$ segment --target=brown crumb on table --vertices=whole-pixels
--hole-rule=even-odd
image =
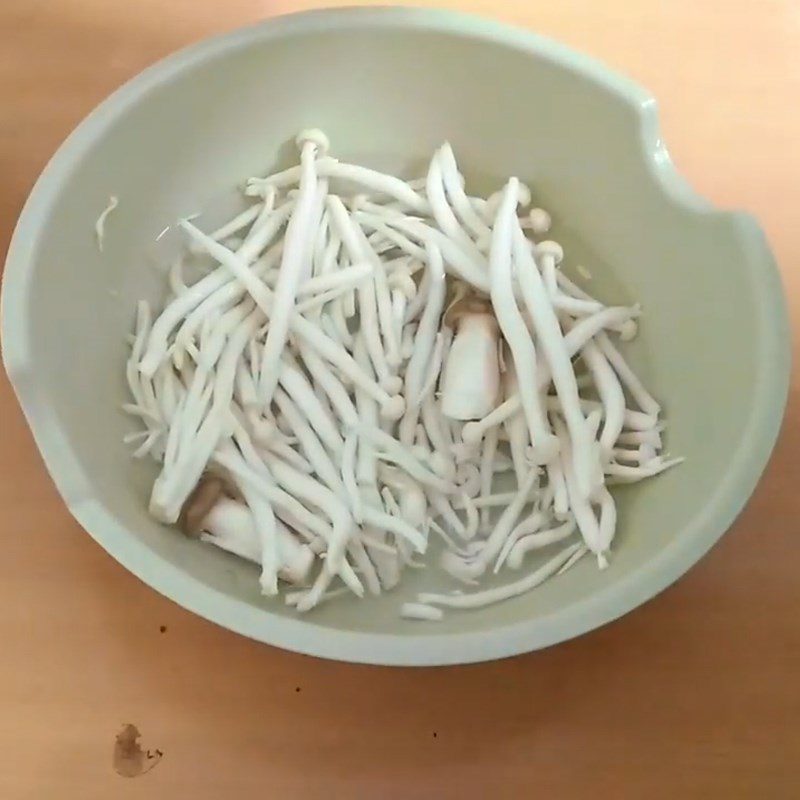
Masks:
[[[159,749],[144,751],[138,741],[140,734],[138,728],[134,725],[129,723],[124,725],[121,731],[116,735],[112,758],[112,766],[117,773],[124,777],[136,777],[149,771],[158,764],[163,756],[163,752]]]

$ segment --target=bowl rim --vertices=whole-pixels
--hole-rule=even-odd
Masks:
[[[788,393],[791,355],[788,316],[780,275],[758,224],[748,214],[717,210],[693,192],[672,165],[660,134],[656,101],[646,90],[591,58],[537,34],[477,16],[452,11],[395,7],[316,10],[277,17],[195,43],[155,63],[123,85],[91,112],[65,140],[40,175],[21,212],[7,254],[0,301],[2,355],[8,376],[54,484],[77,521],[107,552],[142,581],[185,608],[224,627],[263,642],[300,653],[344,661],[385,665],[426,666],[471,663],[506,657],[550,646],[611,622],[655,596],[685,573],[727,530],[753,492],[777,439]],[[753,307],[758,323],[758,372],[754,377],[754,402],[731,466],[702,510],[656,557],[589,597],[563,607],[545,617],[476,632],[436,634],[383,634],[335,630],[314,623],[313,618],[284,618],[207,586],[134,539],[93,493],[66,438],[52,421],[32,364],[26,311],[31,300],[32,267],[39,248],[40,220],[46,217],[57,201],[64,181],[131,104],[203,61],[258,42],[311,32],[372,29],[435,31],[500,45],[532,54],[578,74],[634,109],[642,158],[670,201],[700,215],[723,220],[741,247],[753,285]]]

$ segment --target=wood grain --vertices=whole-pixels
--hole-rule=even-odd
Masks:
[[[615,624],[555,649],[483,666],[420,671],[357,667],[316,661],[255,644],[193,617],[143,586],[96,546],[67,515],[50,484],[6,382],[0,383],[3,556],[0,560],[0,793],[3,800],[250,797],[319,798],[516,798],[535,793],[542,798],[794,798],[800,793],[800,627],[797,623],[800,496],[796,455],[800,446],[800,388],[795,377],[782,438],[767,475],[745,513],[720,545],[675,587]],[[747,207],[761,218],[780,262],[789,296],[795,347],[800,336],[800,227],[796,226],[800,180],[800,12],[792,0],[566,0],[544,4],[520,0],[480,1],[457,5],[538,29],[632,74],[660,99],[665,137],[680,168],[699,191],[721,205]],[[5,0],[0,6],[0,247],[4,251],[25,196],[46,161],[69,130],[107,93],[160,56],[203,36],[306,5],[295,0],[137,0]],[[165,754],[157,766],[139,778],[122,778],[111,767],[115,738],[126,722],[138,726],[142,747]]]

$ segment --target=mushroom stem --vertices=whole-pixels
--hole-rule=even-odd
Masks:
[[[579,400],[579,395],[574,372],[557,317],[551,305],[543,282],[529,245],[515,216],[511,222],[513,240],[512,247],[517,266],[517,277],[522,293],[523,301],[531,317],[543,354],[549,365],[554,385],[559,398],[571,441],[571,449],[575,463],[575,471],[579,484],[586,496],[590,495],[602,479],[602,474],[592,450]],[[521,396],[524,402],[523,388],[521,384]],[[534,447],[538,446],[537,440],[533,438]]]
[[[429,285],[423,310],[419,322],[412,355],[406,367],[405,378],[405,395],[407,408],[418,408],[423,382],[434,346],[435,338],[439,330],[439,324],[444,304],[446,289],[444,267],[439,249],[434,244],[428,244],[426,248],[427,259],[426,264]]]
[[[359,415],[346,389],[326,363],[312,348],[300,346],[300,356],[304,365],[316,385],[320,386],[327,395],[333,409],[344,426],[353,427],[359,424]],[[356,389],[357,396],[360,390]]]
[[[275,286],[269,325],[263,350],[260,370],[259,395],[264,407],[268,408],[278,384],[279,362],[287,340],[298,287],[308,271],[310,233],[317,228],[322,211],[322,206],[317,197],[317,192],[324,192],[324,186],[317,181],[315,162],[318,145],[310,139],[302,145],[300,191],[287,228],[278,280]]]
[[[483,607],[521,595],[535,588],[557,572],[580,548],[581,544],[574,544],[564,549],[538,569],[522,579],[496,588],[457,595],[449,595],[430,593],[420,593],[417,597],[418,602],[427,605],[466,609]]]
[[[654,462],[636,467],[611,463],[605,466],[605,474],[609,476],[613,481],[613,483],[632,483],[661,473],[683,462],[685,459],[681,457],[669,458],[657,457]]]
[[[105,224],[107,219],[114,210],[118,207],[119,203],[118,197],[111,195],[109,199],[108,203],[97,219],[95,225],[95,233],[98,251],[102,253],[104,248],[105,236]]]
[[[491,494],[494,475],[494,463],[497,452],[498,442],[498,428],[492,428],[487,434],[483,441],[480,462],[480,498],[483,500]],[[480,512],[480,525],[483,530],[489,528],[491,512],[488,507],[483,507]]]
[[[379,459],[395,464],[422,484],[445,494],[451,493],[455,488],[452,483],[441,478],[426,467],[407,449],[391,436],[378,428],[361,424],[358,430],[360,437],[372,443],[375,448],[381,448],[377,454]]]
[[[440,621],[444,616],[444,612],[436,607],[420,603],[406,602],[401,607],[401,616],[406,619],[414,620]]]
[[[555,528],[534,532],[522,537],[514,544],[509,553],[507,559],[508,566],[513,569],[520,568],[525,555],[532,550],[543,548],[552,544],[560,542],[568,538],[576,531],[576,525],[574,520],[570,520]]]
[[[438,230],[420,221],[396,213],[384,217],[382,221],[391,228],[401,232],[424,244],[430,242],[438,247],[446,264],[455,276],[463,280],[476,289],[485,292],[490,288],[484,258],[477,258]],[[370,219],[370,215],[364,212],[358,212],[355,217],[367,223]]]
[[[361,386],[380,402],[386,415],[395,418],[401,417],[403,408],[402,398],[390,395],[373,381],[368,378],[345,349],[330,339],[314,324],[293,310],[290,320],[290,329],[323,357],[336,366],[355,383]],[[257,280],[243,262],[233,253],[223,246],[211,240],[203,233],[195,229],[193,235],[206,246],[207,250],[224,265],[229,267],[244,284],[258,305],[269,318],[274,304],[274,295],[265,285]],[[261,377],[263,377],[265,367],[262,358]],[[140,371],[144,371],[144,360],[140,366]]]
[[[513,226],[516,222],[515,212],[519,187],[518,181],[513,178],[507,184],[492,234],[490,254],[490,294],[497,321],[509,347],[517,374],[520,396],[531,439],[536,449],[537,462],[545,464],[552,460],[557,454],[557,441],[550,430],[548,421],[540,402],[537,377],[537,352],[516,303],[512,280],[512,264]]]
[[[245,194],[249,196],[262,196],[268,191],[297,185],[302,175],[302,165],[295,165],[291,167],[273,174],[264,178],[252,177],[248,179],[246,183]],[[317,168],[319,175],[329,162],[337,162],[333,157],[323,156],[317,160]]]
[[[363,262],[354,264],[334,272],[328,272],[320,274],[307,280],[300,285],[297,294],[299,298],[308,295],[314,296],[324,294],[332,290],[339,290],[344,291],[357,286],[364,280],[373,275],[373,266],[368,263]]]
[[[278,389],[274,397],[276,405],[287,421],[292,431],[297,438],[304,453],[314,472],[325,485],[333,492],[341,496],[345,495],[345,488],[339,473],[315,432],[305,416],[285,391]],[[339,453],[343,452],[341,447]]]
[[[469,235],[465,233],[458,220],[448,204],[445,190],[439,152],[436,152],[431,160],[426,181],[426,192],[434,218],[441,231],[462,247],[477,260],[481,260],[482,256]]]
[[[553,494],[553,511],[557,519],[563,519],[569,513],[569,502],[564,473],[560,460],[551,464],[547,465],[548,484],[552,486]]]
[[[602,458],[607,459],[610,455],[624,426],[625,398],[623,391],[617,376],[603,353],[594,341],[589,341],[582,350],[582,356],[591,373],[603,406],[603,427],[599,442]]]
[[[421,410],[422,423],[433,450],[430,461],[433,471],[447,481],[455,481],[456,473],[456,467],[451,452],[452,442],[449,438],[449,430],[443,420],[439,406],[431,395],[424,400]]]
[[[497,574],[505,562],[511,550],[521,538],[536,533],[542,526],[545,522],[546,518],[544,514],[538,511],[534,511],[516,525],[504,543],[494,564],[493,573]]]
[[[493,316],[485,313],[472,313],[465,311],[456,321],[455,332],[442,378],[442,392],[441,403],[443,415],[454,420],[472,420],[482,418],[494,408],[499,391],[500,381],[500,369],[498,359],[498,328]]]
[[[328,546],[325,569],[333,574],[337,573],[341,566],[347,545],[355,532],[355,526],[351,515],[345,503],[326,486],[314,479],[294,469],[276,457],[270,461],[269,468],[276,482],[287,491],[304,501],[317,506],[330,519],[333,530]]]
[[[410,209],[424,214],[428,212],[429,206],[426,200],[419,194],[409,187],[407,183],[393,176],[387,175],[365,167],[339,162],[333,159],[327,159],[319,164],[319,175],[327,177],[348,180],[359,184],[378,194],[384,194],[394,198]]]
[[[337,454],[341,452],[343,445],[343,439],[340,429],[328,408],[322,403],[305,376],[291,356],[285,355],[283,360],[278,367],[279,371],[278,380],[280,384],[291,398],[291,402],[296,404],[303,410],[308,422],[325,445],[332,453]]]
[[[354,521],[360,526],[363,521],[363,517],[361,495],[356,476],[356,462],[358,446],[358,439],[355,431],[351,430],[346,435],[341,455],[341,478],[352,510]]]
[[[598,563],[603,563],[606,557],[605,552],[606,548],[601,538],[599,525],[588,498],[578,480],[575,470],[575,466],[571,451],[571,444],[564,424],[556,418],[555,427],[561,441],[562,450],[561,457],[561,466],[564,474],[570,506],[579,530],[586,545],[598,558]]]
[[[476,239],[488,239],[492,231],[475,211],[464,191],[453,151],[449,143],[445,142],[439,151],[439,159],[446,192],[451,204],[462,221]]]
[[[281,562],[278,550],[276,519],[271,506],[263,497],[256,493],[246,485],[241,485],[240,490],[249,508],[253,525],[253,531],[259,546],[261,573],[259,580],[263,595],[275,596],[278,591],[278,573]]]
[[[655,417],[659,416],[661,409],[659,403],[653,398],[613,344],[605,332],[601,332],[597,338],[598,346],[635,402],[645,414]]]
[[[372,487],[377,487],[377,459],[373,443],[360,435],[358,443],[356,474],[358,482],[361,486]],[[366,425],[378,430],[378,410],[373,399],[356,386],[355,395],[357,413],[351,427],[358,433],[359,426]],[[366,371],[370,368],[366,345],[363,336],[359,335],[356,339],[354,350],[354,356],[358,364]]]
[[[485,572],[488,566],[499,554],[525,505],[529,502],[528,496],[538,480],[538,468],[533,468],[528,473],[511,502],[502,513],[495,526],[482,548],[472,561],[466,561],[452,553],[444,553],[442,559],[442,566],[454,577],[461,580],[478,578]]]
[[[231,274],[229,264],[225,264],[222,268],[214,271],[192,285],[189,290],[169,303],[154,323],[148,339],[148,343],[139,365],[140,372],[144,375],[152,377],[167,352],[168,347],[167,343],[169,335],[175,327],[205,300],[215,292],[230,284],[236,287],[237,281]],[[258,243],[264,242],[262,249],[275,235],[291,209],[291,206],[265,227]],[[246,266],[249,262],[243,246],[236,254],[237,260]],[[226,253],[231,252],[222,245],[209,238],[208,241],[223,248]],[[250,250],[256,249],[254,245]]]
[[[450,342],[452,337],[450,330],[446,328],[438,333],[437,333],[432,354],[431,355],[426,373],[418,399],[420,405],[433,393],[441,375],[443,363],[446,363],[449,353]]]
[[[391,310],[391,301],[384,267],[371,248],[359,227],[353,221],[344,205],[338,197],[330,196],[328,202],[329,211],[344,245],[353,261],[366,260],[373,268],[373,281],[362,281],[357,292],[361,329],[377,376],[382,385],[396,389],[390,369],[390,361],[395,367],[399,361],[399,342],[396,342]]]
[[[217,241],[223,241],[238,233],[252,224],[259,216],[266,206],[265,202],[253,202],[244,210],[230,220],[213,231],[208,235],[213,239]],[[190,247],[190,251],[195,252],[194,248]]]
[[[430,489],[427,493],[430,503],[436,511],[439,516],[449,525],[451,530],[463,540],[467,541],[467,530],[464,524],[453,508],[445,494]]]

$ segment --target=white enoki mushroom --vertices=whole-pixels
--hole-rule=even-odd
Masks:
[[[530,470],[524,481],[520,485],[515,497],[501,515],[487,539],[473,559],[467,561],[452,553],[443,553],[442,566],[454,577],[460,580],[477,578],[485,572],[491,561],[498,556],[505,542],[511,535],[518,518],[528,501],[529,495],[538,479],[538,467]]]
[[[558,576],[568,571],[590,551],[585,546],[581,545],[578,548],[557,571],[554,575]]]
[[[544,284],[530,249],[516,218],[511,222],[512,250],[516,263],[518,281],[521,288],[523,299],[532,320],[545,358],[547,359],[571,440],[571,451],[575,460],[575,472],[583,492],[588,496],[597,488],[599,470],[593,461],[586,429],[585,419],[581,410],[575,375],[556,315],[548,299]],[[525,401],[524,389],[520,385],[521,399]],[[533,440],[534,447],[541,447],[535,436]],[[549,261],[554,261],[551,255]]]
[[[526,536],[531,535],[538,531],[544,523],[546,519],[546,515],[539,511],[535,511],[528,516],[520,521],[514,528],[503,544],[494,565],[493,572],[497,574],[505,562],[511,550],[520,539]]]
[[[368,263],[357,263],[334,272],[326,272],[315,276],[307,280],[298,287],[297,293],[299,297],[306,295],[321,295],[333,290],[345,291],[358,286],[361,282],[373,273],[373,267]]]
[[[550,230],[552,222],[550,214],[545,209],[539,208],[532,208],[529,212],[527,218],[527,226],[535,236],[547,233]]]
[[[518,596],[531,590],[556,573],[581,548],[581,544],[575,544],[566,548],[539,568],[521,580],[493,589],[457,595],[445,595],[433,593],[420,593],[416,599],[419,604],[465,609],[472,608],[480,608]]]
[[[429,394],[422,403],[421,414],[423,428],[432,450],[427,460],[434,472],[447,481],[455,481],[457,469],[455,462],[452,456],[452,442],[449,436],[449,429],[442,415],[440,407],[433,394]]]
[[[556,419],[555,426],[562,444],[561,463],[571,509],[586,546],[596,555],[599,567],[603,569],[608,566],[607,553],[610,541],[606,542],[605,537],[601,536],[600,527],[588,497],[586,496],[575,472],[575,465],[571,452],[571,444],[564,425],[560,420]]]
[[[373,367],[381,385],[393,392],[398,390],[400,381],[392,377],[390,363],[399,359],[399,343],[394,341],[395,330],[392,323],[391,304],[384,268],[379,259],[373,270],[373,280],[360,283],[357,295],[361,329]],[[333,222],[351,259],[355,261],[367,259],[374,262],[374,253],[353,221],[341,200],[334,195],[328,198],[328,208]]]
[[[608,308],[575,324],[573,328],[565,335],[564,340],[567,353],[571,358],[594,336],[600,333],[610,321],[621,317],[630,318],[630,310],[621,308]],[[522,406],[519,393],[507,393],[507,398],[484,418],[466,423],[462,431],[464,442],[473,445],[478,444],[487,430],[506,421],[520,412]],[[651,415],[626,409],[624,416],[625,427],[637,430],[645,430],[655,427],[657,414]],[[583,411],[597,407],[592,401],[581,398],[579,402]],[[546,388],[549,382],[549,370],[542,369],[545,379],[539,382],[540,389]],[[556,410],[561,407],[557,403]]]
[[[614,445],[618,440],[624,426],[625,400],[624,393],[617,376],[603,353],[594,341],[589,341],[582,351],[582,358],[589,368],[603,406],[603,429],[599,441],[602,454],[606,459],[614,449]]]
[[[504,419],[503,428],[507,439],[514,471],[519,485],[523,482],[528,470],[528,452],[531,445],[529,432],[524,415],[520,413]],[[512,363],[509,363],[506,371],[505,382],[507,395],[513,394],[519,398],[518,385],[516,373]],[[461,436],[466,438],[469,430],[465,424],[465,429]]]
[[[280,412],[286,419],[291,430],[296,437],[312,468],[311,472],[315,473],[330,490],[341,495],[345,489],[341,476],[309,422],[300,409],[286,392],[278,389],[275,394],[275,403]]]
[[[105,224],[109,216],[119,205],[119,201],[117,196],[111,195],[108,204],[101,213],[95,223],[95,236],[98,249],[101,253],[103,252],[105,236]]]
[[[606,333],[602,332],[597,337],[598,346],[608,361],[613,367],[619,378],[643,413],[656,418],[661,410],[659,403],[653,398],[613,344]]]
[[[508,552],[506,562],[510,568],[517,569],[521,566],[525,555],[532,550],[536,550],[567,539],[576,531],[576,523],[571,520],[555,528],[533,532],[525,536],[520,537],[512,546]]]
[[[557,441],[550,430],[546,414],[542,407],[538,391],[536,349],[517,306],[514,294],[512,267],[513,226],[516,221],[515,211],[517,206],[519,185],[516,179],[511,179],[506,187],[493,229],[490,254],[491,300],[499,324],[510,350],[517,375],[521,401],[532,443],[536,449],[537,461],[545,465],[557,455]]]
[[[416,554],[426,552],[430,530],[442,540],[442,564],[462,582],[477,585],[486,573],[520,568],[525,558],[580,534],[581,538],[519,581],[496,589],[460,594],[425,593],[399,610],[408,619],[441,620],[443,607],[476,608],[521,594],[568,570],[589,551],[606,567],[616,528],[616,506],[608,485],[641,481],[681,462],[663,453],[661,409],[617,347],[635,336],[640,308],[607,307],[564,276],[559,266],[564,254],[558,242],[526,240],[546,234],[552,220],[545,209],[518,210],[530,204],[530,190],[514,179],[488,199],[468,195],[451,147],[445,143],[433,156],[425,178],[410,182],[328,157],[328,139],[318,130],[299,135],[300,164],[247,184],[246,195],[260,198],[210,234],[183,219],[189,251],[210,257],[211,270],[196,281],[177,259],[167,275],[168,299],[153,322],[147,304],[139,303],[125,375],[132,400],[122,409],[140,420],[141,428],[123,437],[137,458],[149,455],[162,466],[151,495],[151,512],[163,521],[185,520],[202,487],[223,482],[223,495],[206,509],[200,539],[260,566],[261,591],[272,596],[286,583],[304,587],[286,594],[286,602],[302,613],[345,590],[359,597],[390,591],[408,569],[426,566]],[[359,195],[336,194],[354,182]]]
[[[499,437],[498,430],[495,426],[487,434],[484,439],[481,452],[479,472],[480,476],[480,498],[483,502],[491,494],[494,477],[494,465],[497,459],[497,450]],[[484,506],[480,512],[480,526],[482,530],[486,530],[490,523],[490,510],[488,506]]]
[[[285,358],[279,367],[278,381],[295,403],[302,408],[310,425],[328,449],[335,454],[340,453],[343,446],[343,438],[340,430],[333,416],[315,393],[305,376],[291,358]]]
[[[415,336],[412,354],[406,367],[404,386],[406,401],[406,413],[416,415],[419,405],[425,377],[439,328],[446,292],[445,273],[440,251],[435,244],[428,244],[426,252],[426,273],[428,277],[428,287],[424,305]]]
[[[488,278],[483,261],[435,228],[428,224],[396,212],[386,214],[381,218],[367,212],[357,212],[356,219],[368,225],[383,224],[423,244],[433,242],[440,250],[449,272],[476,288],[484,292],[488,290]]]
[[[346,164],[331,160],[327,160],[319,165],[319,174],[324,177],[344,179],[358,184],[378,195],[389,195],[411,210],[427,214],[429,208],[428,202],[405,182],[399,179],[361,166]]]
[[[476,258],[480,260],[481,256],[470,236],[463,229],[447,201],[439,153],[437,151],[432,158],[426,182],[426,190],[434,218],[441,231],[468,251]]]
[[[449,143],[445,143],[439,150],[439,157],[445,188],[448,198],[456,213],[464,224],[471,232],[475,239],[488,239],[491,233],[490,229],[473,207],[464,191],[454,154]]]
[[[401,606],[401,618],[417,620],[438,621],[444,618],[444,614],[443,610],[427,604],[407,602]]]
[[[443,365],[447,363],[452,335],[449,328],[446,328],[437,334],[432,355],[428,367],[427,373],[423,382],[418,402],[422,403],[433,392],[441,374]]]
[[[316,326],[294,310],[289,321],[290,330],[358,385],[381,403],[383,413],[387,418],[396,419],[403,415],[404,401],[399,395],[391,396],[364,372],[346,350],[327,336]],[[203,243],[208,251],[239,278],[267,318],[272,317],[274,297],[270,289],[257,278],[240,257],[212,240],[189,223],[183,220],[182,225],[194,238]],[[145,365],[146,355],[140,364],[140,372],[149,375],[149,365]],[[263,357],[259,372],[263,378],[265,368]],[[181,296],[181,300],[191,294],[191,290]],[[152,341],[155,324],[150,335]]]
[[[501,368],[498,326],[488,302],[464,296],[448,308],[447,318],[454,331],[454,337],[450,346],[441,383],[441,406],[443,415],[454,421],[472,420],[484,417],[496,404],[500,386]]]
[[[314,138],[299,139],[298,144],[301,148],[301,163],[302,171],[298,198],[287,227],[279,276],[275,287],[271,314],[260,367],[259,397],[264,407],[268,407],[278,383],[278,364],[289,334],[290,321],[299,285],[305,276],[312,232],[316,230],[322,211],[317,195],[322,189],[316,178],[315,160],[319,146]]]

